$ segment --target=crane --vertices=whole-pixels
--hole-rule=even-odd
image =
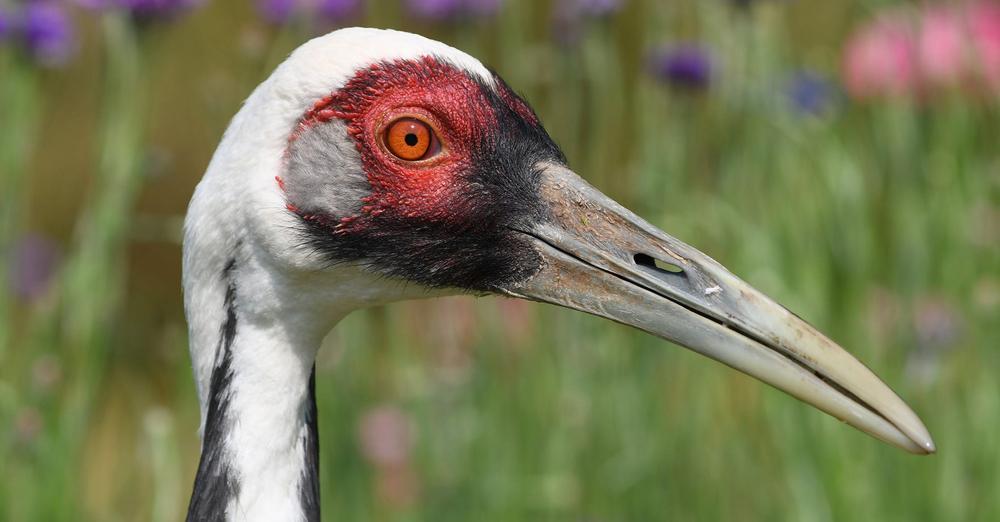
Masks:
[[[202,447],[187,520],[315,521],[320,515],[314,358],[324,336],[350,311],[394,301],[464,293],[496,294],[563,306],[626,324],[686,347],[761,380],[881,440],[915,454],[932,454],[936,448],[922,421],[874,373],[824,335],[696,249],[664,233],[577,177],[531,107],[496,74],[468,54],[422,36],[390,30],[347,28],[314,39],[300,46],[252,93],[230,123],[190,203],[184,229],[183,284],[192,362],[200,402]]]

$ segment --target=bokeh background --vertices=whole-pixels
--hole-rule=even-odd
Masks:
[[[495,298],[462,297],[393,305],[354,313],[330,334],[317,362],[324,520],[528,520],[607,521],[694,520],[1000,520],[1000,28],[1000,3],[987,2],[651,0],[265,0],[258,3],[222,0],[0,0],[0,510],[1,520],[179,520],[184,514],[199,454],[197,402],[190,373],[180,289],[180,232],[185,206],[228,121],[248,94],[298,43],[339,26],[367,25],[416,31],[470,52],[492,66],[532,103],[578,173],[660,227],[702,249],[827,332],[878,372],[924,419],[940,448],[934,457],[907,456],[737,372],[626,327],[551,307]]]

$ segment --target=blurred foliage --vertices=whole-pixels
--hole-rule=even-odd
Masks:
[[[850,101],[836,86],[843,42],[853,26],[890,2],[610,1],[606,10],[567,13],[566,1],[506,1],[497,12],[446,18],[416,17],[396,1],[373,1],[341,22],[415,31],[460,47],[496,69],[532,103],[576,170],[618,201],[709,254],[828,333],[878,372],[925,419],[940,453],[920,459],[886,446],[744,376],[649,336],[582,314],[521,302],[466,297],[400,304],[353,314],[330,335],[318,361],[323,510],[328,520],[1000,520],[1000,380],[1000,102],[953,92],[930,99]],[[5,520],[177,520],[183,516],[198,459],[197,404],[189,366],[180,292],[180,225],[187,201],[238,104],[297,44],[329,28],[304,16],[276,25],[259,17],[252,4],[216,0],[167,25],[119,12],[74,12],[77,54],[59,69],[38,68],[15,45],[0,46],[0,267],[10,281],[0,296],[0,516]],[[63,261],[29,292],[21,287],[44,263],[25,241],[44,237]],[[403,448],[404,458],[387,461],[378,455],[384,445]],[[700,80],[676,82],[677,69]]]

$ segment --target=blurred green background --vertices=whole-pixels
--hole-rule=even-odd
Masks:
[[[853,29],[893,2],[735,1],[718,0],[590,2],[573,12],[561,1],[504,1],[497,11],[421,16],[395,1],[372,1],[332,22],[306,14],[270,21],[250,3],[214,0],[168,19],[71,7],[72,57],[46,64],[12,41],[0,46],[0,158],[4,284],[0,297],[0,520],[178,520],[184,516],[198,457],[198,405],[189,365],[180,288],[180,228],[188,199],[232,115],[249,92],[298,44],[341,23],[399,28],[434,37],[481,58],[529,100],[578,173],[661,228],[701,249],[829,334],[881,375],[923,418],[940,448],[936,456],[915,457],[876,441],[746,376],[627,327],[552,307],[494,298],[461,297],[399,304],[354,313],[330,334],[317,362],[324,520],[530,520],[615,521],[680,520],[1000,520],[1000,99],[959,89],[929,95],[856,97],[839,88],[843,47]],[[0,1],[11,12],[23,3]]]

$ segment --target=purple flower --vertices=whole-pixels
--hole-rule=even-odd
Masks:
[[[928,296],[918,300],[913,319],[913,326],[916,337],[916,347],[923,350],[938,351],[950,349],[960,340],[963,332],[963,327],[960,314],[949,302],[940,297]]]
[[[118,5],[122,8],[129,10],[135,17],[143,19],[170,18],[178,15],[200,5],[204,0],[119,0]]]
[[[788,102],[795,111],[803,114],[820,115],[830,108],[831,104],[835,101],[836,89],[826,78],[814,72],[808,71],[800,71],[791,77],[786,87],[786,94]]]
[[[648,65],[650,73],[655,77],[674,86],[695,90],[706,89],[711,82],[713,75],[713,68],[712,61],[708,53],[702,48],[693,44],[680,45],[682,46],[664,47],[656,50],[651,54]]]
[[[10,31],[10,25],[11,27],[9,16],[3,9],[0,9],[0,41],[5,40]]]
[[[582,39],[586,32],[587,24],[590,20],[606,18],[620,10],[622,5],[622,0],[558,0],[555,5],[552,17],[552,28],[556,42],[565,47],[573,47]]]
[[[491,16],[499,10],[503,0],[407,0],[406,5],[409,12],[415,17],[438,21],[459,18],[465,16],[478,17]]]
[[[502,4],[503,0],[465,0],[465,8],[468,14],[479,17],[487,17],[496,14],[499,10]]]
[[[260,16],[266,21],[272,24],[279,25],[289,22],[293,18],[308,16],[327,23],[339,24],[357,16],[361,11],[363,7],[361,0],[257,0],[256,8]]]
[[[616,13],[622,8],[623,0],[557,0],[554,10],[554,15],[556,19],[574,19],[581,20],[585,18],[599,18],[609,16]]]
[[[359,12],[361,8],[361,4],[360,0],[319,0],[317,7],[317,12],[321,17],[330,22],[337,23],[356,16]]]
[[[755,8],[759,4],[767,3],[763,0],[729,0],[729,2],[733,7],[737,9],[741,9],[748,12]],[[768,3],[776,4],[780,3],[784,5],[791,3],[789,0],[785,0],[781,2],[774,0]]]
[[[120,9],[128,11],[135,19],[143,21],[151,21],[157,19],[171,19],[190,10],[202,4],[206,0],[75,0],[78,5],[87,9],[96,10],[105,10]]]
[[[8,278],[11,292],[26,301],[32,301],[44,295],[48,289],[59,263],[59,249],[55,243],[43,236],[35,234],[30,234],[23,237],[14,244],[11,252]]]
[[[407,0],[407,7],[411,14],[417,17],[434,20],[439,20],[456,17],[462,10],[462,0]]]
[[[621,9],[622,5],[622,0],[570,0],[571,3],[575,4],[576,8],[580,14],[590,17],[604,17],[612,15]],[[567,2],[564,0],[563,3]]]
[[[70,19],[62,5],[58,3],[49,1],[36,1],[26,4],[22,13],[20,29],[24,44],[29,53],[41,64],[47,66],[57,66],[65,63],[74,50],[74,34]]]
[[[907,352],[906,371],[910,377],[921,384],[927,384],[934,381],[940,373],[944,356],[959,345],[964,334],[964,327],[960,312],[947,300],[938,296],[926,296],[916,300],[912,323],[916,342],[913,350]]]
[[[258,0],[256,3],[256,9],[260,16],[270,23],[278,25],[286,23],[293,15],[297,9],[297,0]]]

